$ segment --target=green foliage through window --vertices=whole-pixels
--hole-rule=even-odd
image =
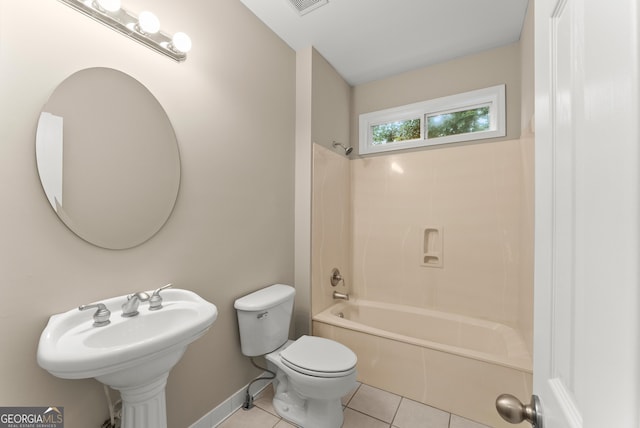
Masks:
[[[482,131],[489,130],[490,128],[489,106],[477,108],[449,113],[427,116],[427,127],[428,138],[435,138]]]
[[[390,122],[372,126],[373,142],[374,145],[417,139],[421,138],[420,131],[420,119],[412,119],[408,120]]]
[[[377,153],[462,142],[472,142],[502,137],[506,137],[506,85],[502,84],[494,86],[423,101],[360,114],[358,130],[360,155]]]

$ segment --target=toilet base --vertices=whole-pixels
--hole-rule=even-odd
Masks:
[[[299,396],[293,391],[283,391],[275,393],[272,405],[280,417],[292,423],[303,428],[341,428],[344,419],[342,405],[340,399],[329,400],[309,399],[304,399]]]

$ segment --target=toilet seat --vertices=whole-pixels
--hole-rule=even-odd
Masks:
[[[317,377],[330,378],[347,376],[355,371],[355,367],[357,362],[357,357],[349,348],[339,343],[329,339],[313,336],[302,336],[280,353],[282,363],[294,371],[304,374]]]

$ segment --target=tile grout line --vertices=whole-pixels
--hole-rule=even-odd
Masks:
[[[363,384],[361,383],[359,383],[357,387],[353,392],[353,393],[347,402],[344,406],[345,408],[349,407],[349,405],[359,390],[360,388]]]
[[[400,401],[399,401],[391,421],[390,426],[393,426],[395,420],[401,405],[405,397],[401,396],[400,397]]]
[[[390,427],[392,424],[392,422],[388,422],[371,415],[358,410],[350,407],[347,407],[351,410],[358,413],[363,415],[381,422],[385,424],[389,424]]]

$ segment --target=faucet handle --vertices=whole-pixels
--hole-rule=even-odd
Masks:
[[[332,286],[336,287],[339,283],[344,281],[344,278],[340,272],[338,268],[333,268],[332,272],[331,273],[330,281]]]
[[[107,326],[110,322],[109,318],[110,318],[111,313],[103,303],[97,303],[99,304],[82,305],[77,308],[81,311],[90,309],[97,308],[97,310],[93,316],[94,321],[93,326],[96,327]]]
[[[149,301],[149,310],[158,310],[162,308],[162,302],[163,300],[160,294],[161,291],[172,286],[172,282],[168,284],[155,290],[152,295]]]

